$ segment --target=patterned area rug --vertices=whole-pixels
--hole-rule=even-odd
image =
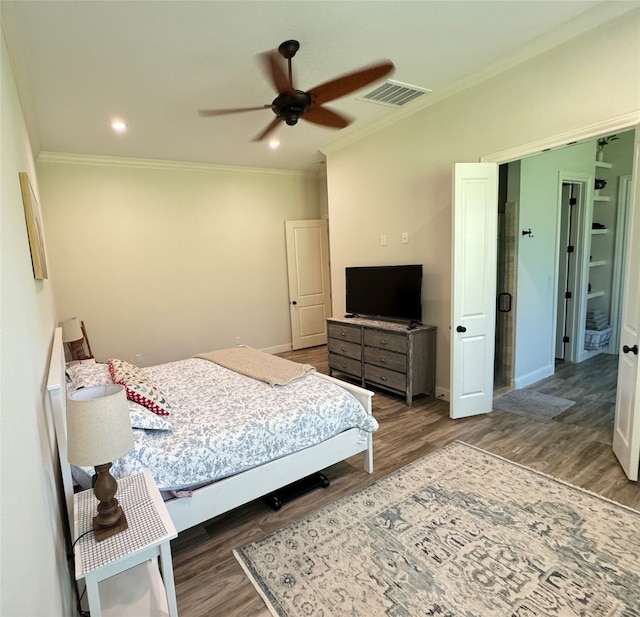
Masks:
[[[340,500],[260,540],[235,551],[235,555],[272,612],[277,617],[415,617],[639,617],[640,611],[640,513],[457,441]]]
[[[531,390],[517,389],[509,392],[494,399],[493,404],[494,409],[498,409],[519,415],[525,416],[544,423],[547,423],[564,411],[576,403],[574,401],[549,395]]]

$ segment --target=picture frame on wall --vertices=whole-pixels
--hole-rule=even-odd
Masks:
[[[44,244],[44,236],[40,208],[26,172],[19,172],[19,177],[23,202],[32,261],[33,270],[35,279],[47,279],[48,277]]]

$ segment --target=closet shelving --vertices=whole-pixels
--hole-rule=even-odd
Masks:
[[[609,320],[611,316],[611,298],[610,289],[612,277],[611,261],[609,257],[611,240],[610,233],[610,218],[611,199],[610,195],[601,194],[601,190],[595,189],[593,193],[593,204],[591,225],[598,224],[606,224],[605,228],[592,228],[590,233],[591,237],[588,268],[589,282],[589,288],[586,295],[587,305],[587,314],[594,312],[607,315]],[[607,349],[611,328],[601,331],[588,330],[585,323],[585,353],[592,356]],[[595,178],[609,177],[606,171],[612,169],[612,163],[595,160]],[[592,343],[601,336],[603,343],[601,348],[594,349]],[[588,339],[590,346],[586,343]]]

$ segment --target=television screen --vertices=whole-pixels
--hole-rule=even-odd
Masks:
[[[384,317],[391,319],[420,321],[422,317],[421,301],[422,297],[422,265],[414,265],[355,267],[347,267],[345,271],[346,279],[346,312],[358,315]]]

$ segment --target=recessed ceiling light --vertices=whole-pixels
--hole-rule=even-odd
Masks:
[[[280,141],[276,139],[272,139],[269,143],[269,147],[273,150],[277,149],[279,147],[280,143]]]
[[[127,126],[125,122],[121,120],[115,120],[111,123],[111,127],[117,132],[124,132],[127,128]]]

